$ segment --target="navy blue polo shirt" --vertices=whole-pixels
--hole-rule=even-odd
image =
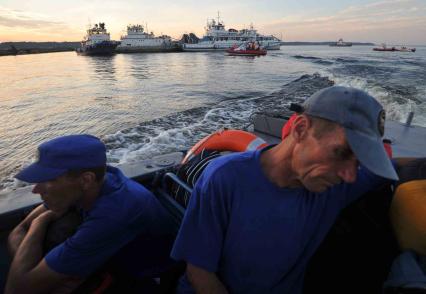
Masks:
[[[378,177],[361,167],[358,171],[356,183],[351,184],[343,183],[333,187],[322,193],[313,193],[303,188],[281,188],[270,182],[261,169],[260,160],[261,150],[223,156],[210,163],[196,184],[180,230],[171,254],[175,260],[182,260],[216,274],[230,293],[302,293],[304,273],[307,263],[324,238],[343,208],[366,192],[387,181]],[[188,280],[184,277],[178,288],[178,293],[192,293]]]
[[[103,265],[106,261],[137,236],[153,236],[165,233],[169,228],[168,219],[163,208],[153,194],[141,185],[125,177],[119,169],[112,167],[108,167],[106,177],[99,196],[91,209],[83,213],[83,221],[75,234],[49,252],[45,257],[45,261],[51,269],[59,273],[75,276],[84,277],[90,274]],[[133,259],[138,260],[138,252],[133,252]],[[144,252],[143,245],[137,249]],[[163,252],[164,256],[168,256],[168,252]],[[144,267],[142,262],[139,267]]]

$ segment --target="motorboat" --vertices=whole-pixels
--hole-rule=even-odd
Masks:
[[[115,49],[119,44],[119,42],[113,41],[110,40],[110,33],[107,32],[105,25],[105,23],[100,23],[93,26],[93,27],[88,29],[86,35],[84,39],[81,43],[81,46],[75,51],[79,54],[84,55],[110,55],[115,53]]]
[[[397,51],[404,52],[415,52],[416,50],[416,48],[410,48],[403,46],[401,48],[397,49]]]
[[[267,50],[263,48],[256,42],[247,42],[237,47],[237,46],[232,47],[226,51],[228,55],[237,56],[260,56],[265,55],[267,54]]]
[[[321,291],[336,293],[381,293],[383,282],[387,275],[392,261],[399,252],[398,246],[389,223],[389,208],[392,197],[392,191],[388,185],[363,196],[344,210],[316,253],[308,265],[304,285],[304,293],[317,293]],[[150,189],[170,214],[174,221],[174,231],[177,233],[186,209],[186,204],[174,196],[173,187],[178,187],[189,193],[193,190],[191,185],[179,176],[179,171],[182,167],[182,162],[186,154],[185,152],[173,152],[138,162],[120,165],[119,168],[129,177]],[[6,247],[8,233],[36,206],[41,203],[40,196],[31,193],[32,187],[28,186],[16,190],[0,198],[0,271],[0,287],[3,288],[10,263]],[[411,125],[411,120],[406,123],[386,121],[384,138],[391,138],[393,157],[426,157],[426,127]],[[281,139],[281,129],[290,116],[273,113],[260,113],[252,118],[253,127],[249,131],[269,144],[279,143]],[[184,269],[181,265],[177,265],[164,274],[165,288],[164,293],[173,293],[173,286]],[[120,279],[113,280],[114,289],[120,289]],[[127,287],[128,280],[124,279],[123,287]]]

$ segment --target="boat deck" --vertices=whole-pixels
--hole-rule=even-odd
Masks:
[[[392,143],[393,157],[426,157],[426,128],[418,126],[407,126],[401,123],[392,121],[387,121],[385,128],[385,138],[390,139]],[[9,216],[1,218],[10,220],[10,223],[6,222],[0,223],[0,231],[7,229],[16,221],[13,216],[22,217],[22,209],[31,209],[41,202],[40,196],[31,192],[32,187],[28,186],[9,193],[0,194],[0,216]],[[124,173],[127,176],[141,182],[145,179],[152,178],[154,173],[162,171],[166,168],[171,168],[179,164],[183,157],[183,152],[174,152],[138,162],[121,165],[119,167]],[[279,118],[259,115],[254,118],[254,133],[270,144],[278,144],[281,140],[281,129],[286,120],[285,118]]]

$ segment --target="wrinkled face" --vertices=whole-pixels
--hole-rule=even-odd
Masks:
[[[323,192],[332,186],[340,183],[343,181],[350,183],[355,181],[358,167],[358,162],[355,156],[352,152],[345,138],[344,129],[338,126],[335,131],[325,134],[320,139],[314,138],[312,127],[308,132],[308,136],[295,147],[295,157],[293,163],[293,170],[297,173],[298,179],[305,188],[312,192]]]
[[[32,192],[40,195],[42,199],[46,204],[48,208],[55,212],[62,213],[67,211],[70,207],[74,205],[82,198],[83,194],[79,177],[71,177],[67,175],[63,175],[53,180],[36,184],[33,189]]]

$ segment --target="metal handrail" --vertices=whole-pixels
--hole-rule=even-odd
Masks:
[[[162,183],[163,188],[166,188],[166,179],[169,178],[173,180],[176,183],[186,190],[187,192],[192,193],[192,188],[190,187],[175,174],[171,172],[168,172],[163,176]]]

